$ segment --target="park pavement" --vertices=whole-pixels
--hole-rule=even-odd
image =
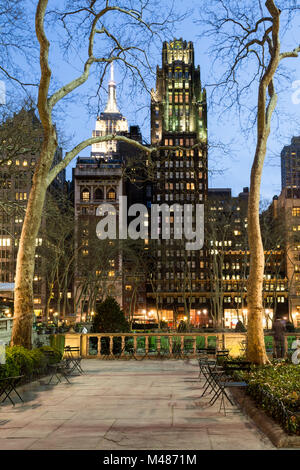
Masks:
[[[219,412],[219,400],[212,407],[208,406],[208,398],[200,398],[201,392],[198,376],[198,368],[196,360],[146,360],[142,361],[128,360],[103,360],[92,359],[81,361],[85,375],[71,377],[70,384],[64,382],[56,385],[42,385],[45,379],[28,384],[20,388],[25,404],[18,402],[13,406],[6,402],[0,407],[0,450],[74,450],[210,450],[262,450],[275,449],[270,441],[256,427],[253,422],[241,413],[236,407],[228,406],[228,413]]]

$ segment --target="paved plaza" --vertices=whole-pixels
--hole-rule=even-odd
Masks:
[[[252,421],[239,412],[237,408],[230,407],[227,415],[219,411],[219,402],[209,408],[207,398],[200,398],[201,391],[198,376],[198,366],[196,360],[186,362],[182,360],[104,361],[94,359],[81,361],[86,374],[70,378],[71,384],[61,383],[57,385],[40,385],[45,379],[26,385],[21,389],[25,404],[17,403],[15,407],[5,402],[0,408],[0,450],[8,449],[57,450],[63,449],[124,450],[225,450],[229,449],[252,450],[275,449],[268,438],[258,431]]]

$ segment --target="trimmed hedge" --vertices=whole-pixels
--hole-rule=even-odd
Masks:
[[[271,417],[282,426],[284,430],[290,434],[300,435],[300,369],[299,365],[282,362],[264,366],[252,366],[251,372],[238,374],[248,383],[247,392],[262,409]]]
[[[0,378],[3,378],[13,376],[24,375],[26,380],[32,378],[33,375],[41,375],[46,373],[49,362],[59,362],[62,356],[60,352],[48,346],[44,346],[40,348],[29,350],[21,346],[14,346],[6,348],[6,363],[1,365],[0,370]],[[55,352],[55,358],[50,361],[42,352],[46,350],[51,350]]]

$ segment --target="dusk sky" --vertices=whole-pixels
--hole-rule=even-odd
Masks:
[[[224,113],[224,109],[220,106],[212,107],[210,97],[212,89],[209,85],[214,82],[213,77],[218,74],[218,70],[211,70],[212,59],[208,51],[210,44],[207,39],[200,39],[201,28],[196,22],[198,16],[197,1],[191,0],[187,1],[175,0],[176,9],[183,11],[187,8],[193,9],[192,13],[174,29],[174,37],[181,37],[188,41],[193,41],[195,50],[195,64],[200,65],[202,84],[207,90],[208,114],[208,134],[209,142],[213,147],[209,152],[209,187],[232,187],[234,196],[238,194],[244,186],[249,186],[251,164],[255,148],[255,126],[248,136],[244,136],[241,131],[236,110]],[[281,191],[280,161],[280,153],[283,146],[289,144],[293,135],[299,135],[300,109],[300,104],[293,103],[292,97],[296,90],[292,88],[293,81],[300,80],[300,59],[289,59],[285,65],[289,68],[290,79],[280,91],[278,103],[278,112],[282,113],[279,117],[273,116],[273,131],[269,139],[268,151],[264,168],[261,194],[263,199],[270,199]],[[136,124],[140,125],[144,138],[149,142],[150,134],[150,118],[149,111],[150,97],[147,93],[137,101],[124,93],[116,64],[115,69],[116,80],[118,85],[117,93],[118,103],[121,111],[127,118],[130,124]],[[77,139],[84,138],[91,135],[97,113],[92,117],[77,103],[72,109],[71,115],[67,125]],[[286,44],[287,48],[296,46],[299,35],[299,23],[297,29],[287,35]],[[161,53],[158,42],[156,48],[157,65],[161,66]],[[220,142],[227,145],[228,153],[223,153],[223,149],[218,147]],[[97,78],[95,74],[91,79],[91,83],[97,88]],[[256,94],[249,97],[252,106],[256,103]],[[70,167],[67,171],[67,177],[71,179],[71,172]],[[103,110],[107,94],[103,93]],[[155,87],[155,75],[153,79],[151,86]],[[82,155],[89,155],[88,148]],[[139,111],[141,103],[146,107]],[[106,87],[109,76],[107,73]]]
[[[212,67],[213,57],[209,52],[210,40],[201,38],[202,27],[196,22],[199,17],[199,2],[195,0],[174,0],[175,11],[184,12],[189,9],[190,13],[185,19],[172,28],[172,36],[161,37],[161,40],[169,40],[175,37],[182,38],[188,41],[193,41],[195,50],[195,64],[200,65],[202,84],[207,90],[208,116],[209,161],[209,187],[231,187],[235,196],[246,186],[249,186],[250,170],[255,148],[255,124],[247,135],[242,134],[239,120],[247,122],[247,111],[243,110],[239,119],[237,109],[233,108],[230,112],[225,112],[222,105],[213,106],[211,96],[213,88],[210,86],[222,72],[222,67],[219,63]],[[269,142],[262,183],[262,198],[270,200],[275,194],[279,194],[281,190],[280,163],[280,153],[283,146],[289,144],[293,135],[299,135],[300,107],[292,98],[297,89],[292,89],[298,79],[298,92],[300,88],[300,59],[286,59],[288,79],[277,88],[279,95],[277,114],[273,118],[273,127]],[[88,109],[86,105],[89,96],[96,94],[99,83],[99,75],[94,70],[88,82],[82,87],[71,102],[62,103],[57,119],[58,126],[69,140],[63,147],[64,152],[91,135],[98,112],[98,100],[91,101]],[[134,89],[132,93],[129,79],[123,81],[119,66],[115,64],[115,77],[117,84],[117,97],[119,108],[130,124],[138,124],[141,128],[144,140],[150,142],[150,97],[149,93]],[[54,78],[57,84],[62,85],[80,73],[85,59],[86,43],[84,43],[80,56],[63,56],[58,48],[55,26],[51,32],[45,28],[51,41],[50,55]],[[161,66],[161,54],[162,42],[157,40],[153,44],[150,60],[153,67],[153,74],[147,78],[148,88],[155,88],[155,65]],[[292,49],[299,43],[299,21],[286,35],[282,45],[283,50]],[[100,111],[104,110],[107,95],[108,71],[102,92]],[[256,90],[247,96],[249,108],[256,104]],[[253,64],[249,63],[244,71],[246,75],[253,72]],[[67,170],[67,179],[71,179],[71,168],[77,162],[73,161]],[[86,149],[80,156],[88,156],[91,149]],[[49,1],[49,9],[60,2]],[[37,63],[34,73],[39,76],[39,69]],[[162,9],[170,2],[166,1],[160,4]],[[34,28],[34,15],[32,15],[32,26]],[[220,142],[226,149],[220,147]]]

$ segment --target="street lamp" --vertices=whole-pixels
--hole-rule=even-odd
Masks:
[[[53,314],[55,318],[55,321],[57,327],[58,325],[58,314],[59,316],[58,312],[54,312],[54,314]]]

